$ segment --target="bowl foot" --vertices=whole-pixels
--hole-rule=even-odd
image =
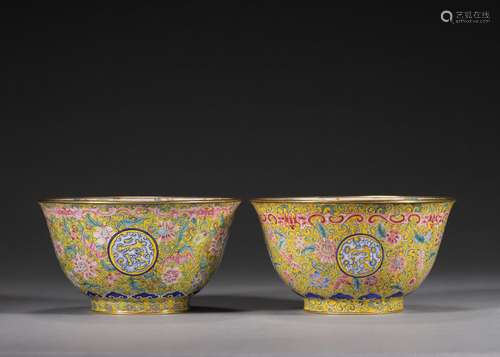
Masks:
[[[304,311],[328,314],[380,314],[398,312],[402,311],[404,307],[404,302],[403,297],[392,297],[394,298],[382,299],[359,300],[343,299],[331,299],[309,298],[304,298]]]
[[[111,314],[173,314],[187,311],[189,308],[189,298],[184,296],[185,297],[172,297],[157,299],[124,300],[114,300],[102,298],[91,298],[91,309],[95,312]]]

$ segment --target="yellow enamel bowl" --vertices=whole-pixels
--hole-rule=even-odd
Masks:
[[[220,263],[234,213],[241,201],[235,199],[223,198],[127,197],[82,198],[48,199],[40,202],[60,266],[71,282],[91,299],[92,311],[116,314],[157,313],[164,314],[181,312],[188,309],[189,297],[204,287]]]
[[[363,196],[347,197],[275,198],[254,199],[252,203],[258,213],[271,259],[278,274],[293,291],[304,297],[304,310],[330,314],[359,314],[382,313],[401,311],[404,306],[404,296],[418,288],[430,271],[435,261],[454,199],[444,197]]]

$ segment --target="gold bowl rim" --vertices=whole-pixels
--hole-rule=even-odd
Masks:
[[[150,205],[159,205],[167,203],[231,203],[239,203],[242,201],[236,198],[222,197],[187,197],[165,196],[96,196],[92,197],[67,197],[43,199],[38,201],[39,204],[53,203],[64,204],[127,204]]]
[[[357,203],[366,204],[389,203],[393,204],[400,203],[436,203],[455,202],[454,197],[442,196],[412,196],[390,195],[362,195],[360,196],[327,196],[305,197],[272,197],[256,198],[251,200],[252,203],[334,203]]]

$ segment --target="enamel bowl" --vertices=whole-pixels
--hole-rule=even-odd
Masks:
[[[120,197],[98,197],[94,198],[49,199],[40,202],[61,268],[72,283],[91,299],[92,310],[111,314],[146,313],[174,313],[188,310],[189,297],[204,287],[220,263],[234,213],[241,201],[227,198]]]
[[[254,199],[252,203],[258,213],[271,259],[278,274],[293,291],[304,297],[304,309],[308,311],[333,314],[342,313],[383,313],[401,311],[404,305],[404,296],[418,288],[430,271],[436,258],[450,211],[454,202],[452,198],[438,197],[361,196],[353,197],[275,198]]]

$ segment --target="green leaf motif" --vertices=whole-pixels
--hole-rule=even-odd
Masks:
[[[177,238],[178,238],[178,242],[182,241],[184,238],[184,236],[188,228],[188,224],[183,224],[179,230]]]
[[[109,264],[106,261],[102,260],[101,261],[101,265],[106,271],[111,272],[116,270],[113,266]]]
[[[310,253],[315,251],[315,246],[313,245],[311,245],[306,247],[302,250],[302,254],[305,254]]]
[[[378,224],[377,229],[377,236],[381,239],[385,239],[386,235],[386,233],[385,229],[382,224]]]
[[[71,246],[73,245],[69,246],[64,249],[65,253],[65,255],[69,256],[70,257],[74,257],[76,254],[76,250],[75,246]]]
[[[278,248],[281,249],[282,249],[282,248],[285,244],[285,240],[284,236],[280,236],[278,244]]]
[[[97,220],[92,218],[89,213],[88,215],[87,213],[86,217],[87,223],[92,226],[94,227],[98,227],[102,226]]]
[[[205,257],[203,257],[200,262],[200,270],[204,271],[208,266],[208,265],[207,261]]]
[[[85,290],[90,290],[99,289],[100,287],[99,285],[86,282],[83,282],[82,285],[84,286]]]
[[[285,237],[285,235],[281,232],[277,230],[275,230],[274,233],[280,237],[286,238]]]
[[[311,262],[314,269],[318,271],[323,273],[327,271],[329,268],[325,266],[326,265],[320,263],[318,264],[313,261]]]
[[[425,243],[429,241],[430,240],[430,236],[429,235],[425,236],[420,234],[416,232],[415,233],[414,240],[418,243]]]
[[[425,242],[425,238],[421,235],[417,233],[416,232],[414,237],[416,242],[423,243]]]
[[[63,218],[63,230],[66,235],[70,235],[70,230],[68,226],[66,218]]]
[[[136,218],[128,219],[129,218],[121,220],[117,224],[117,229],[120,230],[124,228],[128,228],[128,227],[140,224],[144,221],[144,218]]]
[[[137,290],[141,290],[140,286],[138,282],[138,281],[133,278],[130,278],[129,280],[129,284],[132,289]]]
[[[324,227],[320,222],[317,226],[318,229],[320,233],[323,238],[327,238],[326,232]]]
[[[275,229],[274,234],[278,236],[279,240],[278,241],[278,248],[280,249],[285,245],[286,241],[286,236],[284,234],[277,230],[276,231]]]
[[[356,278],[353,278],[353,282],[354,288],[355,290],[359,290],[361,287],[361,283],[360,279]]]
[[[335,210],[333,205],[324,205],[322,209],[322,213],[328,213],[327,211],[329,210],[329,212],[332,216],[334,214]]]
[[[192,253],[193,253],[193,249],[188,245],[185,245],[179,249],[178,253],[183,253],[184,251],[188,251]]]

